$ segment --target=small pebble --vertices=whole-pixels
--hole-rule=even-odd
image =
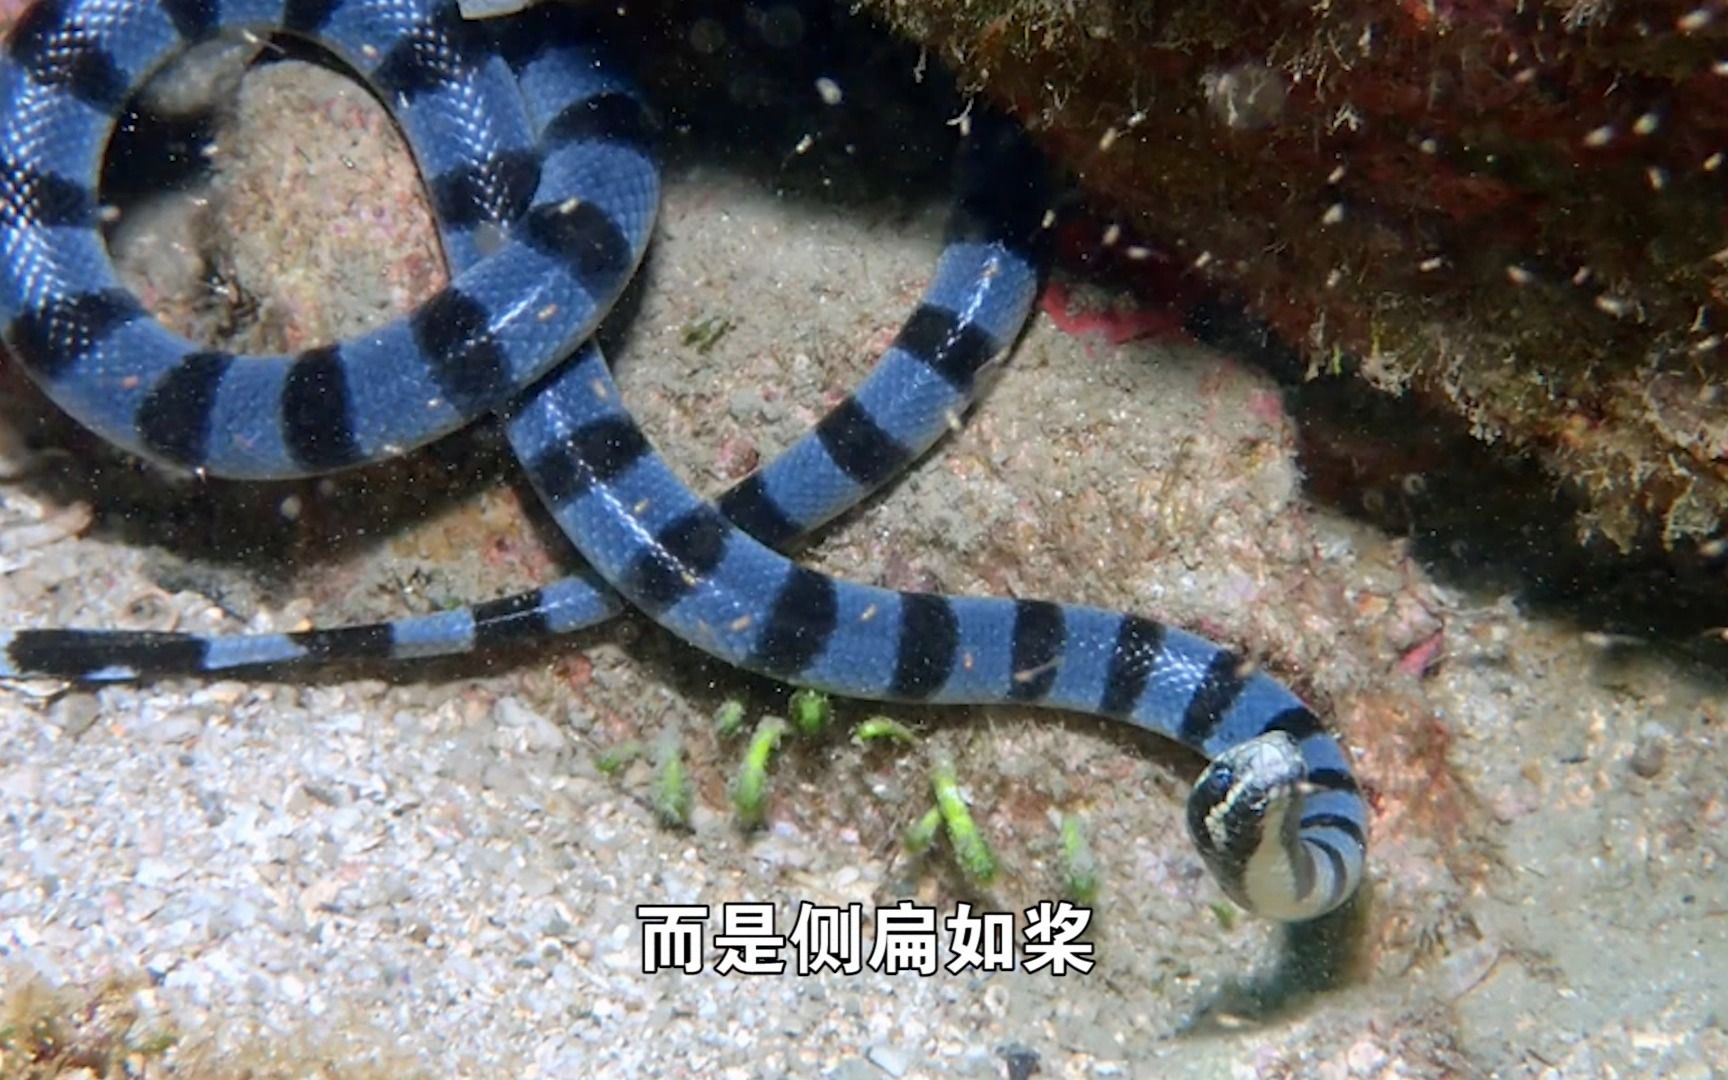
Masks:
[[[1668,734],[1656,724],[1647,725],[1641,732],[1629,760],[1630,769],[1641,778],[1651,779],[1659,775],[1665,767],[1668,749]]]
[[[1388,1061],[1388,1055],[1381,1045],[1370,1039],[1360,1039],[1350,1047],[1346,1053],[1346,1061],[1353,1076],[1370,1077],[1378,1074]]]
[[[93,726],[99,716],[99,703],[93,693],[72,693],[59,700],[50,714],[50,721],[72,738],[79,738]]]
[[[906,1074],[910,1066],[910,1059],[906,1052],[896,1047],[878,1044],[870,1047],[866,1052],[866,1057],[876,1066],[891,1077],[899,1078]]]

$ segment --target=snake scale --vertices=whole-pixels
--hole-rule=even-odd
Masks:
[[[1034,704],[1110,717],[1174,738],[1211,759],[1188,801],[1189,831],[1223,890],[1243,906],[1275,920],[1307,920],[1339,907],[1362,882],[1368,814],[1342,748],[1297,696],[1228,649],[1146,617],[1042,601],[894,592],[806,570],[774,550],[852,506],[927,450],[972,403],[982,366],[1008,350],[1028,315],[1043,268],[1048,200],[1041,163],[1011,122],[981,110],[963,142],[946,243],[930,286],[868,378],[784,453],[711,504],[692,493],[658,457],[629,414],[590,335],[631,277],[649,239],[659,195],[651,114],[582,13],[547,8],[482,25],[439,0],[42,0],[22,17],[0,58],[0,331],[12,356],[62,409],[112,443],[172,466],[242,479],[314,475],[402,454],[489,412],[500,416],[511,447],[550,511],[592,569],[521,595],[388,623],[246,637],[61,629],[0,630],[0,675],[102,682],[363,657],[409,658],[477,650],[596,624],[631,604],[694,646],[744,668],[848,696],[909,701]],[[223,33],[303,37],[331,51],[393,109],[425,177],[453,280],[424,305],[381,329],[291,355],[237,356],[189,341],[163,328],[118,281],[104,242],[98,176],[119,111],[144,82],[187,48]]]

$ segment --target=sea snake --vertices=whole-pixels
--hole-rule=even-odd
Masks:
[[[574,14],[544,12],[484,30],[438,0],[48,0],[19,21],[0,60],[0,331],[14,358],[71,415],[120,446],[175,465],[238,478],[310,475],[399,454],[492,410],[553,516],[612,592],[587,575],[468,609],[384,624],[251,637],[64,630],[0,631],[0,676],[52,675],[89,682],[310,660],[431,655],[568,630],[615,614],[619,595],[692,644],[740,666],[847,696],[916,701],[1039,704],[1117,718],[1179,740],[1211,759],[1188,802],[1189,830],[1223,890],[1248,909],[1282,921],[1313,918],[1343,904],[1362,881],[1368,815],[1342,749],[1294,694],[1223,647],[1144,617],[1045,602],[903,593],[842,581],[800,567],[771,550],[838,513],[922,454],[970,403],[980,367],[1012,344],[1037,288],[1042,207],[1035,165],[1004,168],[1003,156],[1027,153],[1010,127],[986,118],[969,141],[947,247],[923,301],[867,381],[784,455],[711,505],[689,491],[649,448],[587,336],[635,269],[651,229],[658,188],[647,110]],[[280,32],[316,40],[359,73],[399,117],[427,181],[454,281],[422,307],[378,331],[290,356],[240,357],[196,345],[165,330],[117,280],[103,242],[96,178],[118,110],[167,59],[220,31]]]

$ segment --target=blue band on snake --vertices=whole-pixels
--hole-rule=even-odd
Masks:
[[[1226,649],[1148,618],[1044,602],[899,593],[814,574],[773,551],[851,506],[929,448],[972,403],[980,368],[1009,348],[1028,314],[1042,268],[1043,171],[1012,124],[984,114],[962,148],[959,191],[939,267],[919,306],[866,381],[781,456],[710,505],[688,490],[649,448],[588,337],[635,269],[651,230],[658,190],[648,110],[578,15],[538,13],[482,28],[432,0],[63,1],[37,4],[15,28],[0,65],[0,326],[12,354],[59,406],[114,444],[174,465],[235,477],[305,476],[397,455],[494,410],[538,492],[594,570],[527,593],[436,615],[293,634],[232,637],[71,629],[0,632],[0,674],[98,681],[365,657],[406,658],[474,650],[593,625],[632,603],[689,643],[739,666],[848,696],[918,701],[1038,704],[1113,717],[1179,740],[1212,760],[1189,799],[1189,828],[1207,864],[1231,898],[1272,919],[1311,919],[1348,900],[1362,879],[1368,815],[1341,748],[1297,697]],[[97,175],[119,109],[147,78],[186,47],[221,31],[293,34],[319,42],[352,67],[395,112],[426,178],[454,281],[419,309],[379,330],[291,356],[235,357],[167,332],[117,280],[102,239]]]

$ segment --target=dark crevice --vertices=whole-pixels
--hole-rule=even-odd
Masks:
[[[1718,544],[1685,543],[1665,548],[1658,535],[1644,536],[1627,552],[1600,538],[1580,538],[1577,525],[1584,504],[1530,456],[1473,438],[1461,418],[1426,407],[1414,396],[1392,397],[1357,375],[1357,361],[1345,356],[1327,373],[1315,375],[1305,355],[1277,336],[1243,306],[1186,282],[1149,301],[1176,296],[1185,328],[1197,341],[1266,368],[1285,389],[1287,407],[1298,426],[1306,492],[1319,502],[1412,541],[1412,554],[1441,583],[1483,597],[1509,595],[1527,611],[1569,620],[1583,629],[1654,645],[1717,666],[1728,660],[1728,557]]]

